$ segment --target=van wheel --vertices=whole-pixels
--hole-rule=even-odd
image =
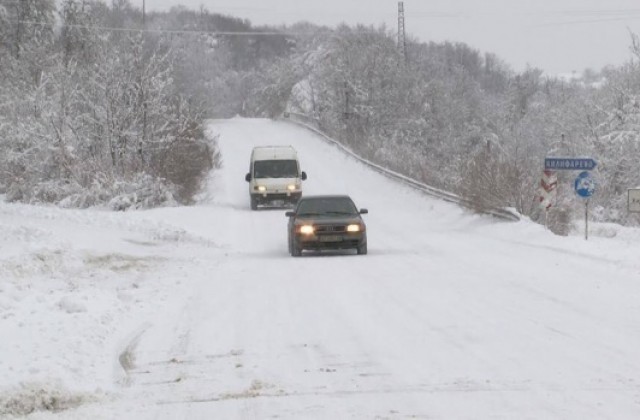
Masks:
[[[250,197],[251,205],[251,209],[253,210],[257,210],[258,206],[258,201],[256,197],[252,196]]]
[[[358,246],[357,250],[357,254],[360,255],[366,255],[367,253],[367,244],[366,242],[360,246]]]

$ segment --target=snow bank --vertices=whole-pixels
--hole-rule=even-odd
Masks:
[[[24,384],[0,394],[0,416],[24,416],[41,411],[53,412],[54,413],[78,407],[83,404],[90,402],[94,402],[98,400],[96,396],[72,392],[60,385],[49,384],[45,383],[31,383]]]

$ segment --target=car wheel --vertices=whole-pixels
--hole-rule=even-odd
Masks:
[[[358,246],[357,250],[357,254],[360,255],[366,255],[367,253],[367,244],[366,242],[359,246]]]
[[[253,210],[257,210],[258,205],[258,201],[256,197],[252,196],[250,197],[251,203],[251,209]]]
[[[296,257],[297,257],[301,256],[302,252],[302,250],[298,245],[295,239],[293,239],[291,243],[291,256]]]

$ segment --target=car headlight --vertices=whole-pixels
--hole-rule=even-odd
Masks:
[[[360,225],[358,224],[351,224],[347,226],[347,232],[359,232],[362,230]]]
[[[298,187],[294,184],[291,184],[287,185],[287,190],[292,191],[296,190],[297,188]]]
[[[299,228],[299,232],[302,234],[309,235],[314,233],[314,229],[312,225],[301,225]]]
[[[267,188],[266,187],[266,186],[259,185],[261,186],[257,186],[258,191],[263,192],[265,192]]]

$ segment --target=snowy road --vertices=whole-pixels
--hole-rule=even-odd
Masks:
[[[437,201],[377,174],[305,130],[282,122],[237,119],[211,122],[210,131],[219,135],[224,167],[214,175],[209,193],[198,206],[118,214],[94,211],[68,211],[1,204],[0,227],[10,232],[1,244],[10,254],[0,261],[0,272],[10,280],[0,286],[0,333],[15,339],[0,346],[4,355],[0,364],[0,386],[8,397],[22,395],[18,384],[58,384],[67,391],[70,408],[54,413],[39,411],[29,418],[180,419],[350,418],[509,419],[638,419],[640,411],[640,234],[628,229],[602,228],[607,235],[556,237],[530,222],[508,223],[469,214],[453,205]],[[349,193],[359,207],[368,208],[369,254],[361,257],[348,252],[291,258],[287,253],[284,209],[250,211],[245,175],[253,145],[291,144],[298,150],[302,168],[309,176],[303,187],[306,194]],[[56,262],[42,271],[35,254]]]

